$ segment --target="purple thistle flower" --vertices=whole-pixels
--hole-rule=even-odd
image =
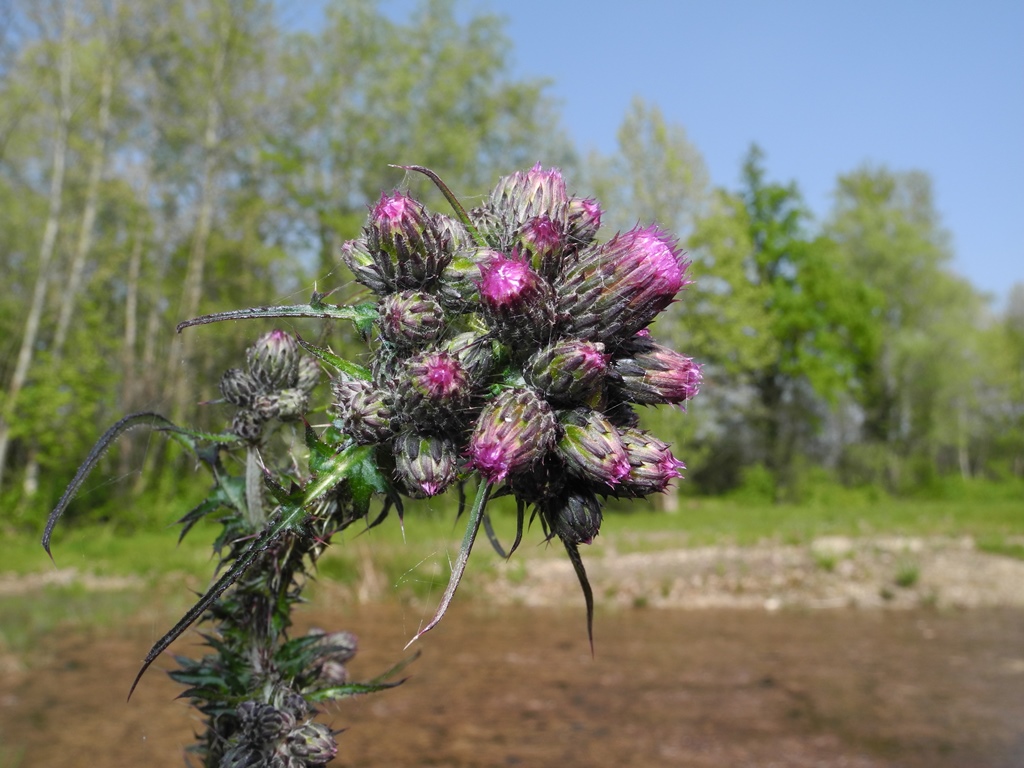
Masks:
[[[383,231],[389,230],[397,234],[401,234],[406,224],[416,224],[424,214],[423,206],[416,201],[410,196],[405,196],[399,191],[390,196],[382,194],[381,198],[371,211],[371,223]]]
[[[527,470],[541,460],[554,444],[557,431],[557,422],[549,405],[530,388],[511,388],[502,391],[496,398],[485,406],[478,419],[470,441],[468,450],[469,466],[477,471],[489,482],[500,482],[510,475]]]
[[[627,338],[647,325],[670,304],[680,289],[689,282],[684,278],[688,262],[683,261],[673,238],[655,227],[635,229],[617,236],[605,244],[585,250],[556,281],[557,311],[565,324],[567,333],[589,339],[605,341]]]
[[[556,445],[556,453],[565,464],[568,470],[581,478],[597,485],[613,488],[631,472],[627,452],[621,443],[617,429],[602,415],[593,409],[578,408],[560,414],[559,419],[563,434]]]
[[[642,430],[634,428],[624,428],[619,430],[621,441],[629,457],[630,471],[616,490],[617,494],[635,497],[643,497],[653,493],[664,492],[671,480],[682,476],[680,470],[685,469],[685,465],[673,456],[668,445]]]
[[[481,276],[479,287],[481,301],[485,306],[495,310],[518,310],[537,293],[540,278],[525,261],[517,258],[510,258],[497,251],[484,251],[478,255]]]
[[[454,356],[463,367],[471,383],[475,385],[484,383],[488,377],[502,358],[502,351],[500,346],[490,335],[481,332],[467,331],[457,335],[445,343],[444,350]]]
[[[549,216],[545,214],[530,219],[525,222],[519,232],[517,250],[526,256],[534,270],[548,280],[554,280],[560,269],[561,259],[566,243],[565,229]]]
[[[568,213],[569,227],[569,235],[572,242],[580,247],[590,244],[594,240],[601,225],[603,212],[598,202],[592,199],[572,198],[569,203]]]
[[[490,196],[490,206],[495,210],[511,216],[516,228],[524,222],[533,217],[547,215],[554,219],[564,219],[569,200],[564,179],[559,169],[551,168],[545,171],[539,163],[528,171],[515,173],[500,179]]]
[[[661,404],[681,404],[698,394],[702,378],[701,368],[693,359],[655,342],[648,337],[637,336],[625,347],[625,356],[612,361],[613,381],[616,389],[624,399],[634,403],[654,405]]]
[[[479,255],[479,266],[481,277],[479,284],[480,301],[487,315],[503,339],[511,343],[541,337],[553,321],[552,291],[550,285],[533,270],[515,251],[511,257],[497,251],[485,250]]]
[[[445,351],[430,351],[415,355],[405,362],[403,373],[398,384],[398,402],[406,415],[418,424],[427,427],[443,425],[468,404],[472,391],[466,372],[455,356]]]
[[[372,209],[364,235],[365,245],[355,244],[342,254],[356,275],[372,288],[371,283],[383,284],[385,289],[376,292],[385,293],[396,290],[422,288],[435,282],[451,259],[453,242],[452,230],[448,227],[442,232],[434,218],[427,212],[423,205],[411,197],[398,193],[383,196]],[[368,253],[373,261],[375,276],[366,274],[365,258],[360,251]]]

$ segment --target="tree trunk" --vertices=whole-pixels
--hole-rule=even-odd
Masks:
[[[92,245],[98,202],[100,183],[106,163],[106,156],[110,119],[110,109],[113,87],[113,65],[112,56],[107,56],[101,76],[101,84],[97,131],[93,147],[93,153],[86,190],[85,204],[78,237],[64,290],[53,345],[53,356],[58,362],[62,355],[78,295],[81,291],[84,269]]]
[[[196,227],[192,241],[179,311],[179,320],[193,318],[198,314],[203,290],[203,278],[214,209],[214,195],[221,143],[221,116],[219,100],[219,90],[225,67],[231,29],[222,30],[220,45],[214,58],[211,85],[206,104],[206,120],[203,142],[203,162]],[[193,333],[186,332],[175,336],[168,362],[170,369],[168,379],[171,383],[172,420],[179,423],[185,414],[189,398],[189,373],[193,355]]]
[[[8,386],[0,421],[0,489],[2,484],[10,446],[11,420],[15,413],[18,397],[27,380],[39,334],[52,260],[57,240],[63,197],[63,189],[71,112],[71,31],[73,16],[69,3],[65,4],[59,54],[59,112],[55,134],[47,216],[39,251],[38,270],[14,371]]]

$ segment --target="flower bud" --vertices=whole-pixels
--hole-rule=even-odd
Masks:
[[[604,353],[604,345],[598,342],[587,342],[574,339],[562,339],[540,350],[527,361],[523,369],[525,381],[553,401],[566,403],[583,401],[599,392],[604,381],[608,358]]]
[[[367,287],[378,295],[384,295],[393,289],[393,276],[389,277],[382,273],[370,252],[366,235],[358,239],[347,241],[342,245],[340,255],[343,262],[352,272],[356,280]]]
[[[541,502],[539,506],[543,517],[552,533],[568,544],[590,544],[598,534],[602,518],[601,504],[593,492],[585,488],[577,488],[566,490]]]
[[[578,249],[586,246],[593,242],[601,225],[602,209],[596,200],[573,197],[569,202],[568,213],[569,228],[568,233],[569,242]]]
[[[304,759],[308,765],[324,765],[334,758],[337,752],[337,744],[330,729],[321,723],[311,722],[290,733],[287,740],[288,747],[291,755]]]
[[[317,629],[311,629],[308,634],[317,637],[316,647],[321,658],[327,658],[344,663],[354,658],[358,649],[358,639],[355,634],[347,631],[338,631],[327,633]]]
[[[220,391],[227,401],[239,407],[247,407],[251,406],[255,398],[260,392],[259,386],[255,379],[240,369],[225,370],[220,383]]]
[[[247,442],[252,443],[258,443],[263,433],[263,428],[266,420],[259,416],[251,410],[245,409],[237,412],[234,417],[232,422],[231,431]]]
[[[382,195],[381,200],[372,208],[366,233],[368,250],[375,261],[377,269],[392,290],[423,288],[436,281],[451,258],[451,252],[446,250],[434,219],[429,215],[423,205],[414,199],[397,192],[391,195]]]
[[[523,260],[513,255],[512,259],[497,251],[483,251],[478,257],[481,276],[479,284],[480,300],[488,317],[502,338],[513,344],[528,340],[543,338],[549,334],[554,320],[551,287]]]
[[[557,311],[567,333],[588,339],[604,341],[625,340],[648,324],[669,305],[679,290],[686,284],[685,273],[688,263],[682,261],[672,239],[655,227],[636,229],[617,236],[607,243],[586,249],[556,281]]]
[[[409,495],[415,498],[422,498],[436,495],[444,491],[458,476],[458,453],[456,445],[450,440],[432,435],[417,433],[413,431],[405,431],[396,438],[394,444],[394,454],[396,465],[396,474]]]
[[[441,278],[436,288],[438,298],[444,307],[454,312],[465,312],[479,302],[479,291],[478,287],[480,272],[474,251],[456,254],[442,272]]]
[[[253,410],[264,422],[275,418],[286,421],[300,418],[309,409],[309,395],[295,386],[257,397],[254,402]]]
[[[611,365],[614,376],[613,380],[616,389],[624,399],[640,404],[679,404],[694,397],[698,393],[702,377],[701,368],[692,359],[643,337],[634,337],[625,349],[625,356],[614,360]]]
[[[297,718],[290,712],[276,708],[268,704],[260,705],[256,719],[256,731],[265,742],[275,742],[286,737],[295,727]]]
[[[483,408],[470,439],[468,451],[470,466],[491,483],[504,480],[508,475],[527,470],[542,459],[554,444],[557,433],[557,422],[549,404],[530,388],[506,388]]]
[[[296,386],[298,377],[299,345],[290,334],[280,330],[275,330],[261,336],[247,351],[247,359],[251,375],[266,392]]]
[[[308,394],[312,392],[319,383],[321,376],[321,370],[319,362],[313,356],[301,356],[298,364],[297,387],[301,390]]]
[[[414,347],[426,345],[440,336],[445,327],[445,316],[440,304],[429,294],[416,291],[404,291],[400,293],[391,294],[382,299],[379,305],[379,325],[382,336],[391,343],[404,347]]]
[[[318,672],[317,681],[319,685],[327,687],[335,687],[345,685],[349,680],[349,673],[345,664],[332,660],[328,660],[321,665]]]
[[[333,381],[334,408],[338,414],[339,428],[359,445],[370,445],[384,442],[392,436],[392,411],[390,395],[374,386],[371,382],[342,376]]]
[[[560,270],[562,254],[566,245],[566,236],[561,225],[545,214],[526,220],[518,234],[517,251],[526,257],[534,270],[548,281],[554,280]]]
[[[631,470],[628,475],[615,490],[618,494],[636,497],[643,497],[651,493],[663,492],[673,478],[681,477],[680,469],[685,469],[685,465],[671,454],[669,446],[646,432],[635,428],[625,428],[620,430],[620,438],[628,456]]]
[[[627,454],[619,438],[618,431],[598,412],[588,408],[579,408],[560,414],[559,419],[563,434],[556,446],[556,453],[564,462],[568,470],[581,478],[602,486],[614,487],[629,473],[630,467]]]
[[[444,345],[444,350],[455,357],[464,369],[471,384],[475,386],[482,384],[493,371],[501,359],[501,351],[500,346],[489,334],[473,331],[468,331],[456,335]]]
[[[458,220],[442,214],[434,215],[433,222],[441,244],[446,252],[454,254],[467,251],[472,251],[475,247],[474,240],[464,225]]]
[[[528,171],[520,172],[501,178],[491,193],[489,203],[491,208],[509,213],[517,226],[533,217],[546,215],[556,220],[564,219],[566,206],[569,200],[564,179],[560,171],[554,167],[544,172],[539,163]]]
[[[466,373],[456,357],[444,351],[432,351],[418,354],[406,361],[398,386],[398,402],[403,412],[416,423],[426,426],[443,424],[467,405],[472,393]]]

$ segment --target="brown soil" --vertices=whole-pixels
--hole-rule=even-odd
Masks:
[[[594,766],[813,766],[1001,767],[1024,766],[1024,609],[1018,603],[1021,581],[1000,600],[947,600],[943,596],[968,594],[942,582],[931,557],[922,557],[919,582],[878,603],[892,606],[819,610],[808,606],[839,604],[826,589],[848,557],[833,569],[775,554],[778,573],[801,568],[814,589],[762,572],[756,551],[737,562],[728,551],[708,560],[698,554],[644,556],[632,569],[611,557],[591,565],[600,606],[595,623],[596,656],[590,654],[581,597],[570,573],[541,572],[554,564],[530,564],[526,579],[498,580],[483,590],[493,605],[464,594],[440,626],[417,643],[422,653],[401,688],[332,705],[324,720],[344,731],[337,766]],[[0,767],[179,766],[197,723],[162,670],[173,666],[170,658],[147,674],[130,702],[124,699],[141,657],[167,627],[156,615],[137,619],[117,631],[77,632],[47,639],[22,666],[0,670]],[[322,589],[299,619],[299,628],[352,629],[363,645],[352,667],[356,678],[372,678],[404,655],[402,647],[429,616],[432,605],[356,604],[338,590]],[[1019,577],[1015,561],[988,557],[978,561],[996,570],[1011,562],[1011,583]],[[702,601],[682,599],[691,591],[732,607],[693,607]],[[912,604],[902,596],[915,590],[927,599]],[[522,583],[545,585],[537,594],[524,593]],[[763,590],[742,585],[754,573]],[[843,583],[862,584],[852,572]],[[862,593],[880,595],[874,583]],[[177,652],[196,650],[182,641]],[[955,602],[983,607],[947,607]],[[646,573],[640,563],[659,566]]]

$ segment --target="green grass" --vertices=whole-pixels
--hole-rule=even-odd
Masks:
[[[0,538],[0,572],[22,574],[44,571],[55,568],[69,568],[104,576],[135,575],[145,577],[156,577],[171,573],[185,573],[207,576],[211,569],[212,527],[194,529],[181,544],[177,544],[179,528],[164,528],[120,534],[110,526],[88,526],[56,530],[51,546],[52,563],[35,535],[10,535]]]
[[[746,545],[762,542],[805,544],[820,536],[833,535],[860,536],[880,535],[961,536],[968,535],[980,540],[999,540],[1024,534],[1024,503],[1014,500],[977,503],[953,501],[882,500],[874,503],[819,505],[777,505],[719,500],[683,499],[676,514],[658,514],[648,510],[607,515],[601,536],[612,540],[621,537],[642,547],[659,548],[663,542],[672,547],[681,542],[691,546],[728,543]]]
[[[940,501],[884,500],[873,503],[818,505],[780,505],[712,499],[683,499],[673,515],[655,511],[646,503],[611,502],[594,549],[612,547],[621,552],[719,544],[747,545],[765,542],[805,545],[817,537],[831,535],[861,536],[884,535],[974,537],[985,552],[1024,557],[1024,505],[1018,501]],[[395,515],[369,531],[357,524],[336,538],[319,566],[323,576],[353,584],[369,561],[389,584],[416,590],[430,589],[439,576],[446,579],[449,558],[454,558],[465,528],[465,518],[456,521],[450,507],[436,501],[410,502],[405,513],[404,534]],[[215,526],[195,528],[179,546],[175,527],[119,535],[110,527],[88,527],[57,531],[52,548],[56,566],[104,576],[135,575],[152,580],[170,573],[183,573],[207,580],[213,569],[209,548]],[[45,571],[54,567],[34,536],[14,535],[0,538],[0,567],[4,573],[22,574]],[[492,521],[503,547],[509,547],[515,535],[514,503],[500,498],[491,504]],[[544,546],[539,522],[525,532],[517,558],[561,553],[560,545]],[[481,530],[471,568],[506,567],[502,559],[493,552]]]
[[[639,552],[715,544],[746,545],[763,542],[806,544],[824,535],[972,536],[983,551],[1024,559],[1024,505],[1015,500],[988,500],[984,502],[884,500],[868,503],[793,506],[731,500],[681,499],[677,513],[656,512],[648,505],[613,502],[589,556],[599,556],[602,551]],[[108,527],[88,527],[59,530],[52,545],[56,566],[102,576],[135,576],[140,582],[135,588],[90,591],[81,586],[33,587],[0,597],[0,646],[16,652],[31,647],[35,639],[65,626],[108,626],[152,603],[154,588],[171,604],[170,611],[185,607],[192,597],[184,583],[198,589],[207,584],[214,568],[209,549],[215,525],[198,526],[179,547],[176,527],[120,535]],[[437,599],[443,590],[466,526],[465,517],[455,522],[452,508],[434,500],[408,504],[403,531],[394,516],[368,532],[358,524],[336,538],[319,563],[320,579],[355,587],[372,574],[380,586],[379,595],[391,599]],[[561,545],[545,545],[539,523],[533,524],[511,563],[495,554],[481,530],[461,592],[471,594],[487,579],[479,577],[500,570],[515,581],[524,578],[523,558],[565,557]],[[1,574],[23,575],[46,572],[54,568],[35,536],[11,535],[0,537]],[[493,524],[504,547],[510,546],[515,534],[514,503],[500,498],[491,507]],[[894,574],[894,585],[911,586],[917,579],[916,566]],[[820,562],[820,568],[834,568],[836,563]]]

